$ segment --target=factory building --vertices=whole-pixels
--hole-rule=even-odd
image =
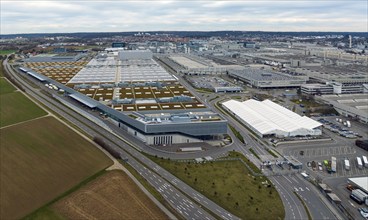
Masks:
[[[239,87],[235,87],[236,86],[232,87],[214,87],[214,91],[217,93],[235,93],[242,92],[243,90],[243,88]]]
[[[119,51],[118,55],[120,60],[148,60],[152,59],[153,55],[151,51],[149,50],[125,50],[123,51]]]
[[[356,119],[364,123],[368,123],[368,101],[367,94],[334,94],[332,95],[324,95],[315,97],[317,98],[317,99],[322,101],[333,106],[336,111],[340,114],[346,117],[350,117],[354,119]]]
[[[171,60],[171,62],[165,62],[164,58],[162,61],[166,63],[167,65],[172,66],[173,66],[173,69],[180,69],[179,73],[183,73],[189,75],[196,75],[217,74],[224,74],[228,72],[226,71],[233,70],[241,70],[245,68],[239,65],[221,65],[214,62],[210,60],[205,59],[205,58],[192,55],[185,54],[181,55],[172,55],[167,58]],[[181,67],[182,68],[176,68],[175,65],[177,65]]]
[[[229,76],[244,82],[256,88],[264,89],[271,88],[287,88],[300,87],[301,85],[306,83],[306,80],[276,72],[271,71],[252,68],[247,68],[243,70],[232,70],[228,71]]]
[[[256,133],[260,137],[275,137],[279,138],[301,136],[317,136],[322,134],[321,125],[320,123],[305,116],[301,116],[269,100],[259,101],[252,99],[242,102],[231,100],[221,103],[225,108],[231,112],[247,126],[251,130]]]
[[[65,97],[69,97],[87,107],[100,112],[119,127],[146,144],[164,146],[174,144],[200,142],[216,139],[221,139],[223,134],[227,134],[227,122],[223,117],[207,108],[188,91],[171,75],[155,62],[150,51],[120,51],[118,55],[103,55],[95,57],[66,83],[61,83],[26,67],[20,67],[19,70],[46,84],[52,84],[58,90],[63,92]],[[72,83],[73,89],[67,85]],[[92,94],[88,94],[91,89]]]
[[[301,85],[301,91],[303,94],[312,95],[319,95],[338,94],[349,94],[364,93],[368,92],[364,89],[368,86],[368,84],[345,84],[334,82],[330,82],[332,83],[321,84],[315,83],[317,84],[307,84]]]
[[[73,62],[77,61],[86,55],[82,53],[59,53],[57,54],[41,54],[34,56],[32,56],[28,58],[23,60],[25,62]]]

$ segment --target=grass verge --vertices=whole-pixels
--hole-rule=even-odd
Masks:
[[[234,134],[238,139],[238,140],[244,144],[245,142],[243,137],[240,133],[240,132],[235,129],[234,127],[229,124],[230,125],[228,125]]]
[[[147,180],[140,175],[135,169],[128,164],[124,162],[121,160],[118,161],[136,178],[145,188],[146,188],[148,192],[150,192],[152,196],[153,196],[162,204],[172,213],[179,219],[183,220],[184,218],[176,212],[173,208],[162,196],[153,186],[149,184]]]
[[[216,161],[198,164],[190,162],[180,162],[152,157],[149,157],[155,162],[185,182],[192,187],[230,212],[243,219],[267,219],[271,215],[275,219],[283,219],[285,215],[282,202],[275,188],[271,185],[266,177],[262,176],[257,177],[252,175],[240,160],[234,160]]]
[[[250,148],[249,151],[256,157],[260,160],[261,160],[261,159],[257,153],[255,152],[253,148]]]
[[[269,152],[267,153],[270,153],[274,158],[278,158],[278,157],[274,152],[274,151],[268,148],[265,149]]]
[[[306,211],[308,216],[308,220],[312,220],[312,217],[309,210],[304,201],[299,195],[299,193],[298,195],[295,191],[293,192],[296,196],[301,202],[302,203],[304,208]]]

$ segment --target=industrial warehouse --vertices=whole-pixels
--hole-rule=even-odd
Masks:
[[[165,62],[165,59],[161,60],[164,61],[167,65],[171,66],[175,66],[175,64],[182,68],[179,69],[181,70],[175,70],[178,72],[190,75],[194,75],[217,74],[225,74],[227,71],[232,70],[240,70],[244,69],[244,67],[239,65],[224,65],[218,64],[210,60],[206,59],[202,57],[186,54],[182,54],[184,55],[171,55],[167,58],[172,61],[170,62]],[[171,63],[174,62],[174,65]]]
[[[301,116],[269,100],[259,101],[252,99],[246,101],[242,102],[231,100],[222,103],[223,106],[234,114],[238,118],[244,122],[246,126],[254,132],[260,137],[276,137],[281,138],[286,137],[305,136],[309,135],[314,136],[322,135],[321,124],[305,116]]]
[[[244,82],[256,88],[262,89],[277,88],[293,88],[300,87],[301,85],[306,83],[306,80],[293,76],[286,75],[281,73],[275,72],[269,70],[265,70],[253,68],[247,68],[243,70],[231,70],[228,72],[229,76]]]
[[[88,62],[64,62],[52,63],[44,62],[40,63],[34,62],[25,64],[20,70],[42,82],[49,87],[63,92],[74,100],[79,102],[88,107],[99,111],[106,116],[119,127],[146,143],[152,145],[168,145],[182,143],[200,142],[220,138],[227,132],[227,121],[218,114],[211,111],[192,94],[178,82],[176,78],[167,72],[152,59],[152,53],[148,51],[119,51],[117,55],[109,54],[100,54]]]

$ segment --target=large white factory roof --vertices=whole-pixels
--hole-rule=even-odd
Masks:
[[[188,58],[183,56],[171,56],[170,58],[176,62],[188,68],[206,68],[209,67],[205,65]]]
[[[353,178],[349,178],[348,180],[353,183],[360,187],[362,190],[368,193],[368,177],[357,177]]]
[[[314,134],[316,132],[312,130],[322,125],[320,123],[305,116],[301,116],[269,100],[265,100],[261,102],[252,99],[242,102],[232,100],[222,103],[225,107],[234,113],[255,131],[261,135],[269,135],[274,134],[277,136],[292,136],[301,135]]]
[[[113,57],[107,57],[103,58],[97,58],[93,59],[80,71],[67,83],[114,83],[123,82],[138,81],[142,82],[149,81],[175,81],[175,78],[171,75],[156,62],[152,59],[143,59],[121,60],[117,60]],[[131,51],[126,54],[133,54]],[[138,55],[144,54],[146,53],[138,53]]]

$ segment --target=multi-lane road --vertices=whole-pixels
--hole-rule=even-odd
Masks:
[[[5,60],[4,65],[8,72],[21,83],[25,88],[27,93],[81,129],[90,136],[102,136],[106,142],[119,151],[126,161],[155,188],[177,212],[187,219],[214,219],[213,214],[223,219],[239,219],[204,196],[143,155],[138,149],[152,155],[156,155],[175,159],[179,159],[210,156],[217,157],[224,154],[230,150],[234,149],[243,153],[256,165],[260,165],[262,162],[252,155],[249,151],[249,147],[237,140],[234,134],[230,133],[233,140],[233,144],[225,148],[217,148],[211,151],[197,152],[195,154],[179,154],[159,151],[144,144],[135,138],[119,129],[115,126],[110,127],[115,131],[112,133],[98,126],[93,122],[75,112],[49,97],[41,93],[39,89],[31,87],[20,77],[13,71],[9,67]],[[308,196],[307,193],[311,187],[307,187],[305,181],[300,179],[290,178],[283,176],[275,176],[270,178],[279,192],[284,204],[286,213],[285,219],[307,219],[308,217],[300,201],[293,192],[297,189],[301,196],[309,201],[306,204],[310,210],[319,210],[311,212],[313,219],[325,219],[331,216],[331,212],[321,204],[316,199],[319,195],[316,191],[311,191],[312,196]],[[257,154],[266,156],[270,154],[265,150],[263,146],[252,138],[237,121],[230,117],[225,116],[229,122],[242,134],[248,145],[253,147]],[[189,90],[194,89],[182,82]],[[208,103],[215,110],[213,101],[212,103]],[[211,212],[211,214],[204,210],[202,206]],[[291,187],[293,185],[300,186],[295,188]]]
[[[7,61],[4,61],[4,66],[9,73],[19,82],[21,83],[27,93],[50,109],[63,117],[67,120],[75,125],[92,137],[101,137],[111,146],[118,150],[124,159],[128,159],[128,164],[130,165],[146,179],[152,186],[156,188],[171,206],[186,219],[215,219],[212,215],[199,206],[198,203],[219,217],[225,219],[239,219],[189,186],[176,178],[170,173],[153,162],[131,146],[132,144],[118,136],[102,128],[98,127],[95,123],[90,121],[77,113],[64,106],[60,103],[41,93],[39,89],[30,86],[9,67]]]

